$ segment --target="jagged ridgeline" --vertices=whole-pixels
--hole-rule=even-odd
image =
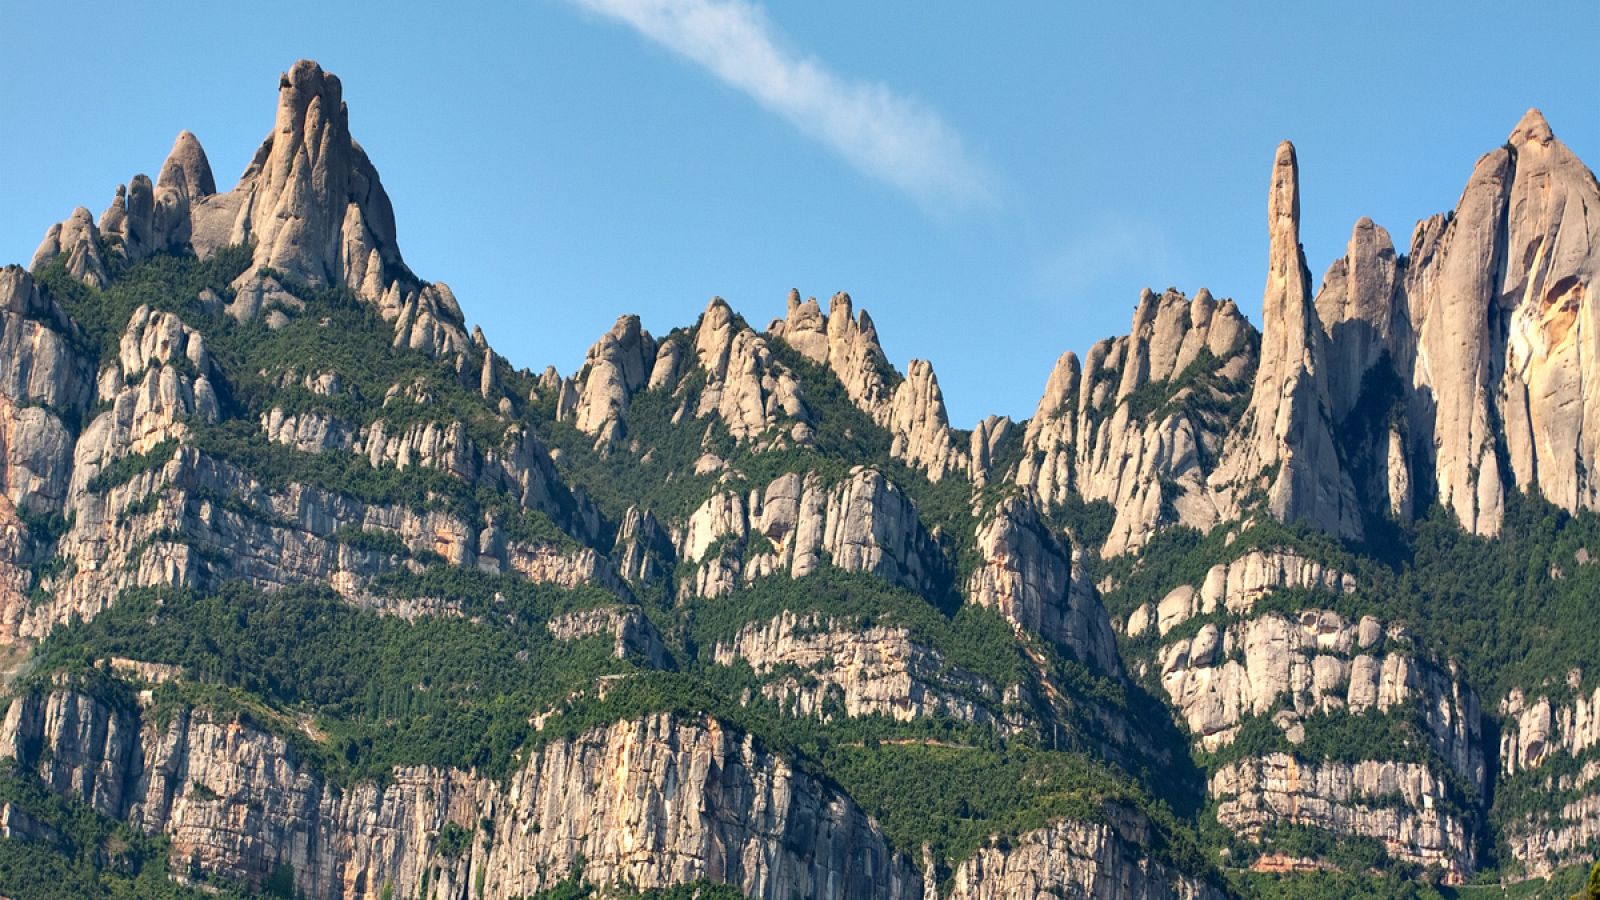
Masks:
[[[0,660],[6,676],[0,776],[0,893],[18,897],[725,898],[1472,896],[1474,882],[1518,881],[1525,896],[1576,891],[1600,845],[1600,452],[1600,186],[1533,111],[1477,166],[1455,212],[1420,222],[1406,255],[1365,218],[1316,291],[1299,247],[1298,161],[1287,143],[1272,161],[1269,264],[1262,331],[1209,292],[1143,294],[1128,334],[1060,358],[1033,418],[952,429],[930,364],[890,365],[870,317],[840,293],[824,309],[792,292],[783,315],[758,331],[719,298],[690,326],[656,337],[624,315],[571,376],[517,369],[470,330],[452,291],[407,269],[379,174],[351,135],[338,79],[303,61],[281,78],[276,124],[233,190],[220,194],[199,141],[182,133],[155,181],[136,175],[97,220],[84,208],[50,230],[29,269],[0,269]]]

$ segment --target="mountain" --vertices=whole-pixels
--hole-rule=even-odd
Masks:
[[[303,60],[280,79],[276,123],[233,189],[220,193],[199,140],[183,132],[154,180],[134,175],[98,219],[82,208],[49,229],[29,268],[0,269],[0,653],[5,686],[0,783],[0,892],[19,897],[551,898],[585,896],[836,898],[1470,896],[1469,881],[1565,895],[1600,847],[1600,305],[1600,185],[1534,110],[1476,164],[1455,211],[1419,222],[1405,254],[1367,218],[1317,287],[1299,247],[1299,161],[1285,142],[1270,161],[1264,318],[1258,331],[1227,298],[1145,291],[1127,334],[1060,357],[1032,419],[951,427],[932,364],[889,365],[871,317],[842,292],[823,305],[796,292],[761,331],[716,297],[694,324],[654,336],[624,314],[572,374],[516,368],[466,324],[453,292],[406,267],[388,194],[351,129],[338,78]]]

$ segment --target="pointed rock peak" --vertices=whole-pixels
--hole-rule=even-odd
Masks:
[[[853,307],[852,300],[849,294],[841,291],[834,294],[830,299],[828,315],[831,321],[836,316],[847,320],[853,318]]]
[[[1388,231],[1368,217],[1363,216],[1354,224],[1348,248],[1351,259],[1365,258],[1369,259],[1384,254],[1393,255],[1394,246]]]
[[[931,362],[914,358],[908,365],[905,380],[895,389],[888,418],[888,429],[893,436],[890,449],[891,455],[926,471],[930,479],[937,482],[947,472],[967,469],[969,462],[955,444],[949,426],[944,400]]]
[[[877,343],[877,337],[874,323],[867,310],[864,309],[860,311],[858,318],[858,327],[861,333],[869,340],[873,343]]]
[[[216,187],[213,174],[207,157],[196,136],[188,130],[183,130],[177,137],[171,150],[160,171],[156,184],[159,189],[171,188],[183,191],[192,199],[216,194]]]
[[[732,310],[723,298],[715,295],[709,302],[703,314],[704,320],[703,324],[708,323],[724,323],[732,318]]]
[[[1155,302],[1156,296],[1150,288],[1144,287],[1141,291],[1139,300],[1136,307],[1132,322],[1134,332],[1138,331],[1142,325],[1146,325],[1155,317]]]
[[[1533,143],[1543,146],[1550,144],[1554,139],[1554,133],[1540,110],[1536,108],[1530,108],[1524,115],[1512,131],[1508,138],[1508,143],[1519,147],[1529,143]]]
[[[1286,230],[1297,235],[1300,214],[1299,203],[1298,165],[1295,148],[1291,142],[1283,141],[1278,147],[1275,155],[1269,199],[1269,221],[1274,241]]]
[[[620,341],[637,340],[641,333],[641,318],[635,314],[620,315],[608,333]]]
[[[65,255],[67,271],[75,278],[95,287],[104,288],[110,279],[99,249],[101,231],[96,227],[94,218],[86,208],[78,207],[65,221],[51,226],[32,260],[31,268],[36,272],[59,256]]]
[[[1081,366],[1077,355],[1072,351],[1067,351],[1059,357],[1048,379],[1047,384],[1036,411],[1036,419],[1047,419],[1071,412],[1074,399],[1078,391],[1081,373]]]
[[[732,338],[734,315],[728,304],[720,297],[713,297],[703,314],[698,325],[695,338],[697,349],[704,361],[708,352],[714,356],[725,356],[727,347]]]
[[[127,185],[119,184],[115,190],[112,203],[102,214],[99,221],[99,228],[103,231],[107,231],[120,229],[126,217],[127,203]]]
[[[1206,287],[1201,287],[1189,305],[1189,316],[1191,328],[1209,328],[1217,310],[1217,301]]]
[[[70,228],[97,237],[98,235],[93,216],[87,208],[80,206],[74,209],[67,221]]]
[[[304,115],[314,103],[320,102],[324,116],[335,113],[343,109],[342,85],[337,76],[326,72],[314,60],[302,59],[296,62],[288,72],[280,76],[279,119],[280,131],[287,131],[286,124],[291,126],[303,120]]]
[[[798,290],[791,289],[787,298],[786,311],[786,326],[793,328],[822,331],[824,318],[816,298],[812,297],[802,300]]]
[[[416,281],[402,261],[396,240],[393,208],[373,165],[350,135],[340,81],[313,62],[302,60],[282,76],[274,131],[264,140],[228,201],[209,204],[222,217],[238,209],[242,227],[227,227],[227,244],[253,238],[257,244],[254,269],[271,267],[314,286],[342,284],[366,299],[377,299],[396,281],[405,289],[416,288]],[[224,243],[208,233],[207,246]]]

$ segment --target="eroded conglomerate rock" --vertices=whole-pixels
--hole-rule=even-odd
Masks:
[[[826,561],[843,570],[866,572],[913,591],[932,593],[945,562],[924,528],[909,497],[875,469],[856,467],[844,481],[829,487],[817,473],[782,475],[763,490],[752,490],[747,497],[732,492],[713,496],[700,506],[674,538],[680,559],[699,565],[691,590],[702,596],[715,596],[756,578],[783,571],[798,579],[815,572]]]
[[[880,344],[874,323],[865,309],[855,317],[851,297],[846,293],[837,293],[830,299],[828,313],[824,315],[814,297],[801,302],[798,291],[790,290],[786,319],[773,321],[768,332],[783,340],[812,362],[828,367],[837,375],[851,401],[881,425],[887,427],[896,378]]]
[[[237,186],[229,195],[218,195],[196,208],[195,248],[254,241],[256,267],[268,267],[314,286],[341,284],[370,299],[406,272],[396,241],[393,209],[373,166],[351,135],[339,78],[303,59],[282,77],[275,130],[261,145]],[[221,223],[229,220],[227,238],[221,238]]]
[[[1596,747],[1600,745],[1600,686],[1583,692],[1583,671],[1575,669],[1568,673],[1564,700],[1552,700],[1549,686],[1536,692],[1514,687],[1498,706],[1501,717],[1500,762],[1504,777],[1498,802],[1514,801],[1520,812],[1505,825],[1505,837],[1513,855],[1531,874],[1545,876],[1561,867],[1586,861],[1585,853],[1600,836],[1600,759],[1596,759]]]
[[[891,435],[890,454],[925,472],[935,483],[952,472],[968,472],[972,458],[957,444],[951,431],[941,390],[929,361],[912,360],[903,379],[886,360],[874,324],[864,309],[855,319],[851,297],[843,292],[834,295],[824,316],[814,298],[800,303],[798,292],[791,291],[786,319],[773,321],[770,331],[812,361],[830,368],[841,381],[851,401]]]
[[[1415,763],[1380,761],[1303,763],[1283,752],[1227,764],[1210,776],[1209,793],[1217,800],[1217,822],[1246,838],[1258,838],[1273,827],[1286,824],[1306,826],[1338,834],[1372,838],[1381,842],[1391,859],[1427,866],[1437,865],[1457,884],[1474,870],[1476,855],[1471,823],[1453,810],[1459,805],[1446,783],[1426,766]]]
[[[1457,664],[1432,657],[1403,623],[1386,623],[1371,615],[1351,619],[1320,605],[1315,597],[1355,593],[1354,577],[1296,551],[1258,548],[1212,567],[1200,581],[1181,585],[1131,611],[1125,626],[1129,667],[1166,697],[1197,750],[1213,758],[1207,793],[1217,805],[1219,822],[1249,841],[1276,840],[1281,826],[1304,826],[1328,832],[1333,840],[1380,838],[1392,859],[1442,867],[1453,881],[1469,876],[1477,864],[1477,835],[1484,811],[1478,804],[1491,783],[1481,702]],[[1307,759],[1257,748],[1264,739],[1276,747],[1340,747],[1337,759]],[[1405,747],[1373,742],[1374,727],[1405,735]],[[1236,744],[1247,728],[1256,728],[1248,745]],[[1327,860],[1306,859],[1299,864],[1320,866]],[[1358,719],[1384,717],[1370,726]]]
[[[976,546],[981,562],[968,579],[966,594],[968,601],[996,611],[1017,629],[1042,636],[1085,663],[1108,675],[1122,672],[1109,621],[1092,586],[1074,558],[1075,551],[1047,528],[1033,505],[1014,495],[1000,502],[977,529]]]
[[[1260,335],[1229,301],[1146,291],[1127,335],[1061,358],[1025,434],[997,416],[957,439],[930,364],[914,360],[903,377],[888,364],[871,319],[839,293],[827,310],[792,293],[786,317],[761,336],[715,299],[695,327],[657,341],[627,316],[599,340],[572,379],[549,371],[531,390],[465,321],[450,288],[416,280],[400,257],[389,198],[350,130],[338,79],[303,61],[281,79],[277,123],[234,190],[219,194],[199,141],[182,132],[156,178],[132,176],[97,221],[83,208],[50,229],[32,264],[99,290],[139,259],[247,245],[253,258],[231,290],[197,297],[206,320],[140,307],[108,359],[24,271],[0,270],[0,638],[7,651],[73,618],[91,618],[126,587],[327,584],[350,601],[392,616],[463,615],[461,598],[378,596],[377,575],[444,563],[570,587],[603,586],[614,598],[551,618],[556,639],[610,641],[613,652],[658,667],[672,662],[631,591],[686,572],[678,594],[715,597],[767,575],[805,576],[831,563],[941,600],[957,592],[1113,678],[1123,670],[1105,615],[1056,513],[1098,499],[1116,510],[1104,555],[1140,549],[1169,524],[1205,529],[1261,511],[1354,537],[1371,514],[1403,520],[1436,497],[1472,532],[1498,531],[1509,490],[1537,491],[1564,509],[1600,508],[1595,284],[1600,187],[1534,110],[1478,165],[1454,213],[1420,222],[1405,255],[1379,226],[1362,218],[1315,296],[1298,242],[1298,171],[1292,147],[1279,148],[1269,195],[1270,263]],[[916,897],[931,889],[848,799],[708,719],[651,715],[532,748],[506,780],[430,768],[397,769],[384,783],[331,787],[279,735],[200,711],[150,721],[67,690],[15,699],[0,740],[51,787],[173,839],[174,862],[254,882],[286,864],[309,896],[414,896],[425,871],[444,894],[463,895],[482,871],[485,898],[525,895],[557,883],[579,859],[595,882],[662,885],[704,876],[761,896]],[[1259,603],[1275,590],[1350,592],[1352,578],[1297,553],[1255,550],[1136,608],[1126,620],[1128,667],[1169,700],[1201,751],[1224,754],[1245,723],[1275,727],[1290,744],[1345,716],[1409,716],[1432,761],[1301,762],[1282,752],[1227,759],[1208,784],[1221,824],[1251,838],[1286,823],[1383,840],[1391,858],[1470,873],[1490,782],[1477,698],[1454,665],[1431,657],[1399,623]],[[353,453],[377,470],[425,469],[502,494],[524,509],[464,512],[448,503],[368,502],[295,480],[262,485],[247,469],[196,449],[232,394],[197,325],[222,312],[279,328],[306,307],[307,287],[349,290],[393,325],[392,347],[426,353],[499,416],[493,429],[407,415],[433,402],[426,379],[393,385],[373,413],[345,422],[349,403],[251,409],[266,439],[304,453]],[[746,624],[709,651],[719,664],[752,666],[767,696],[798,716],[941,716],[1015,732],[1034,726],[1021,706],[1067,706],[1041,666],[1021,685],[995,685],[952,665],[905,627],[789,613]],[[1600,840],[1600,693],[1575,679],[1512,691],[1501,705],[1498,798],[1537,800],[1494,832],[1532,874],[1578,860]],[[955,588],[949,536],[927,531],[907,493],[870,467],[834,480],[797,472],[751,490],[717,427],[754,452],[812,444],[817,426],[790,350],[837,375],[850,401],[888,434],[890,453],[933,479],[1014,480],[1021,496],[973,495],[975,564]],[[719,479],[715,494],[670,528],[639,507],[612,523],[560,479],[507,385],[595,440],[648,459],[655,448],[627,442],[627,408],[642,391],[662,391],[673,403],[672,425],[704,435],[693,475]],[[1112,812],[1108,823],[1055,822],[956,863],[955,896],[1205,896],[1209,888],[1150,862],[1147,824]],[[341,372],[293,370],[279,384],[340,398]],[[49,837],[15,807],[0,803],[0,832]],[[149,682],[183,677],[136,660],[111,660],[112,669]],[[438,832],[448,821],[474,834],[461,856],[443,856]],[[571,535],[529,539],[525,511],[540,510]],[[1095,708],[1116,743],[1135,744],[1121,709]]]
[[[718,642],[711,651],[717,665],[747,664],[765,680],[760,692],[794,715],[824,718],[882,715],[899,721],[938,716],[1008,728],[999,714],[1002,704],[1001,689],[974,674],[950,665],[937,651],[917,641],[907,627],[882,623],[863,628],[858,622],[785,612],[769,621],[746,623],[732,638]]]
[[[1211,751],[1232,743],[1242,720],[1287,708],[1295,715],[1279,725],[1291,731],[1297,720],[1316,715],[1421,710],[1431,745],[1467,782],[1480,789],[1487,781],[1478,698],[1451,665],[1441,665],[1413,655],[1403,635],[1391,628],[1382,640],[1361,645],[1362,628],[1329,611],[1308,609],[1291,618],[1274,612],[1226,625],[1206,624],[1190,638],[1169,642],[1158,652],[1161,685],[1201,746]],[[1374,621],[1367,633],[1381,627]]]
[[[51,550],[65,565],[37,586],[13,571],[0,625],[6,634],[39,637],[71,617],[91,618],[128,587],[214,588],[230,578],[267,588],[325,582],[347,596],[367,603],[366,585],[382,571],[412,557],[521,572],[531,579],[564,584],[598,584],[623,593],[606,560],[586,548],[571,550],[519,544],[439,509],[413,509],[401,503],[368,503],[296,482],[269,490],[240,468],[204,455],[188,444],[194,424],[220,420],[216,384],[221,376],[201,334],[172,314],[141,306],[133,312],[114,358],[100,374],[94,396],[105,410],[87,424],[73,446],[70,466],[59,459],[50,469],[58,482],[71,471],[57,508],[69,525]],[[420,423],[392,432],[380,418],[352,437],[331,423],[308,416],[292,428],[281,414],[263,416],[268,436],[281,440],[291,431],[301,448],[356,450],[375,467],[427,466],[501,493],[528,508],[561,514],[561,487],[541,442],[522,426],[509,426],[498,446],[476,447],[460,424]],[[352,532],[397,537],[406,554],[399,558],[349,543]],[[33,585],[46,590],[42,603],[22,604],[20,592]],[[338,378],[324,373],[311,380],[320,392],[335,392]],[[599,526],[568,516],[588,536]],[[102,477],[132,463],[126,477]],[[19,551],[11,556],[11,566],[29,560]],[[35,337],[34,347],[53,346],[42,337]],[[7,420],[27,425],[26,415]]]
[[[653,513],[631,505],[625,512],[617,530],[613,551],[619,576],[632,584],[641,584],[669,576],[674,559],[674,551],[670,534],[661,525]]]
[[[1270,513],[1282,521],[1307,521],[1341,536],[1358,537],[1362,519],[1352,483],[1342,467],[1334,444],[1329,393],[1322,362],[1326,343],[1311,297],[1311,280],[1298,239],[1300,213],[1298,167],[1294,147],[1286,141],[1277,148],[1269,196],[1269,272],[1263,300],[1263,326],[1260,357],[1250,402],[1239,426],[1230,437],[1218,467],[1208,480],[1223,498],[1224,518],[1233,518],[1261,497]]]
[[[888,428],[892,436],[890,451],[891,455],[925,471],[932,482],[937,482],[950,472],[965,471],[970,462],[954,441],[946,415],[942,394],[930,363],[924,360],[911,360],[906,375],[896,389],[890,407]]]
[[[415,896],[427,871],[440,896],[457,896],[483,874],[474,896],[497,900],[532,894],[563,881],[577,864],[594,883],[658,887],[704,878],[729,882],[753,897],[910,898],[922,896],[922,878],[904,857],[890,851],[876,827],[852,802],[712,719],[657,714],[550,741],[500,782],[468,772],[428,767],[398,768],[385,782],[336,787],[304,765],[284,738],[201,710],[180,710],[162,723],[113,709],[82,694],[60,691],[16,698],[0,728],[0,756],[10,756],[57,790],[147,831],[171,836],[173,862],[257,885],[284,865],[293,870],[296,890],[311,898]],[[451,822],[472,836],[458,856],[441,853],[440,832]]]
[[[620,659],[635,659],[648,666],[656,668],[664,667],[668,660],[668,654],[658,631],[637,607],[621,606],[604,606],[571,611],[552,618],[547,624],[548,631],[558,640],[578,640],[597,635],[607,635],[613,640],[613,656]]]
[[[1219,504],[1207,482],[1231,422],[1225,409],[1246,390],[1245,381],[1255,366],[1257,336],[1231,300],[1218,302],[1203,288],[1191,301],[1173,289],[1161,294],[1144,291],[1129,335],[1096,343],[1083,366],[1071,351],[1059,358],[1033,418],[1027,424],[1022,458],[1012,476],[1017,483],[1034,489],[1045,509],[1056,509],[1077,498],[1111,502],[1117,515],[1100,553],[1108,558],[1142,547],[1162,526],[1180,524],[1205,530],[1219,522]]]
[[[696,362],[706,375],[694,415],[701,419],[715,412],[734,437],[741,440],[757,437],[784,421],[795,423],[789,433],[799,443],[809,438],[808,414],[799,384],[787,368],[773,360],[764,340],[735,316],[722,298],[714,298],[701,318],[695,334],[694,350]]]
[[[96,402],[111,407],[87,424],[75,445],[71,491],[74,501],[84,495],[95,478],[114,461],[129,455],[155,452],[158,446],[181,439],[190,431],[187,421],[191,416],[215,423],[221,414],[214,382],[217,376],[202,335],[172,314],[142,306],[135,310],[119,343],[119,355],[99,376]]]
[[[302,59],[280,78],[276,124],[233,189],[219,194],[203,149],[190,132],[180,133],[154,185],[142,174],[120,188],[97,228],[88,211],[80,208],[66,221],[50,228],[31,265],[35,271],[64,255],[68,273],[94,287],[106,287],[111,275],[101,243],[129,262],[162,252],[193,252],[203,260],[225,246],[253,246],[252,262],[238,278],[229,313],[242,320],[276,310],[299,308],[290,283],[316,288],[339,286],[376,305],[386,320],[395,322],[395,344],[440,356],[465,354],[470,345],[458,304],[445,285],[422,283],[409,271],[400,255],[392,206],[373,165],[351,135],[339,78]]]
[[[1196,900],[1226,897],[1226,893],[1216,886],[1152,860],[1143,848],[1150,846],[1152,828],[1140,814],[1118,807],[1107,807],[1108,823],[1097,823],[1063,820],[1025,833],[1002,846],[986,845],[954,869],[949,896],[961,900],[994,900],[1020,898],[1082,897],[1109,900],[1124,898],[1166,898]]]
[[[110,276],[101,247],[101,234],[87,208],[77,207],[66,221],[50,226],[30,264],[30,269],[36,273],[60,256],[65,256],[65,271],[74,278],[94,288],[103,288],[109,284]]]
[[[1500,758],[1503,771],[1508,775],[1538,766],[1553,754],[1576,756],[1600,744],[1600,685],[1587,694],[1578,693],[1565,703],[1554,703],[1545,695],[1530,700],[1522,688],[1513,689],[1499,705],[1499,713],[1506,718],[1501,730]],[[1583,673],[1575,669],[1571,681],[1581,683]]]
[[[1354,225],[1345,256],[1333,262],[1325,274],[1313,305],[1328,340],[1323,360],[1332,422],[1343,422],[1359,403],[1368,373],[1384,362],[1386,353],[1393,359],[1404,357],[1410,325],[1405,316],[1401,278],[1403,272],[1388,231],[1364,216]]]
[[[1531,876],[1547,877],[1561,867],[1587,864],[1592,856],[1592,848],[1600,837],[1600,760],[1591,759],[1572,772],[1546,775],[1532,779],[1531,789],[1543,794],[1542,802],[1531,803],[1532,809],[1512,818],[1501,829],[1512,857],[1524,866]]]
[[[622,414],[632,396],[647,386],[656,359],[657,347],[649,333],[642,330],[637,316],[624,316],[589,350],[583,367],[574,379],[583,385],[575,412],[575,427],[588,434],[597,435],[600,443],[609,444],[615,439]]]
[[[1294,551],[1279,549],[1251,550],[1231,561],[1214,564],[1199,584],[1181,585],[1173,589],[1158,602],[1142,604],[1129,617],[1125,630],[1130,637],[1138,637],[1153,625],[1161,636],[1193,616],[1214,614],[1220,610],[1232,613],[1248,613],[1256,601],[1275,591],[1289,589],[1323,590],[1348,593],[1357,587],[1354,577]]]
[[[1600,508],[1600,485],[1593,477],[1600,454],[1600,402],[1596,398],[1594,360],[1600,357],[1600,314],[1593,291],[1600,268],[1600,188],[1593,174],[1554,135],[1538,110],[1530,110],[1511,134],[1507,144],[1480,159],[1453,215],[1420,222],[1413,238],[1405,287],[1416,344],[1409,422],[1431,458],[1437,496],[1469,530],[1486,535],[1498,532],[1509,485],[1500,476],[1507,469],[1518,490],[1534,488],[1563,508]]]
[[[0,358],[8,361],[0,367],[0,489],[13,511],[0,519],[14,519],[14,509],[40,513],[59,509],[66,499],[71,466],[73,435],[63,416],[76,420],[87,409],[94,392],[93,364],[79,350],[84,340],[81,332],[60,307],[41,293],[31,277],[19,268],[10,266],[0,269]]]

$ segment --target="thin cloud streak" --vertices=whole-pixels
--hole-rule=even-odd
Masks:
[[[746,0],[571,0],[580,7],[626,25],[744,93],[791,124],[805,136],[817,140],[865,174],[895,186],[932,211],[948,211],[992,203],[988,174],[967,153],[959,136],[932,109],[879,83],[848,80],[828,69],[819,59],[790,51],[760,8]]]

